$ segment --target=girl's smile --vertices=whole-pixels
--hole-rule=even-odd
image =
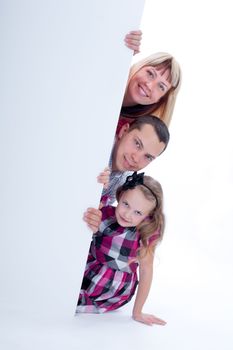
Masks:
[[[150,213],[156,204],[150,200],[146,199],[143,193],[138,186],[133,189],[127,190],[121,194],[115,213],[118,224],[124,227],[131,227],[139,225]]]

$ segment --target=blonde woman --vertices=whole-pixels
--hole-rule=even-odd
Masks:
[[[139,116],[151,114],[157,116],[164,121],[168,127],[170,124],[175,104],[177,95],[178,94],[181,82],[181,70],[179,64],[171,54],[161,52],[153,54],[141,60],[132,66],[130,70],[129,77],[123,101],[121,112],[121,117],[130,118],[135,118]]]
[[[131,67],[127,84],[123,100],[118,128],[121,127],[125,120],[129,122],[136,117],[151,114],[159,117],[169,128],[177,96],[181,83],[181,70],[179,65],[175,58],[171,54],[163,52],[157,52],[137,62]],[[128,48],[134,50],[134,54],[139,53],[142,34],[141,31],[133,31],[125,36],[125,42]]]

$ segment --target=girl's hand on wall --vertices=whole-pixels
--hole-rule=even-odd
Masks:
[[[139,30],[134,30],[136,31],[132,31],[126,35],[124,41],[125,41],[125,45],[130,49],[134,51],[134,55],[140,52],[140,48],[142,36],[142,32]]]
[[[148,325],[152,326],[153,324],[162,325],[166,325],[166,322],[163,320],[153,315],[141,313],[140,314],[134,315],[132,316],[134,320],[145,324]]]
[[[106,188],[108,187],[109,183],[110,176],[111,172],[109,168],[110,167],[106,167],[103,172],[101,172],[97,178],[98,183],[104,184],[103,185],[103,187]]]
[[[98,231],[101,221],[102,216],[102,212],[98,209],[94,208],[89,208],[85,211],[87,212],[84,212],[83,219],[87,224],[87,226],[91,229],[93,233],[96,233]]]

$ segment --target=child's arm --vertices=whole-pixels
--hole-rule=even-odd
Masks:
[[[88,208],[84,214],[83,216],[83,220],[87,223],[87,226],[94,232],[92,233],[96,233],[98,230],[101,222],[102,214],[101,210],[93,208]]]
[[[133,50],[134,50],[134,55],[140,52],[140,47],[142,35],[142,32],[139,30],[134,30],[136,31],[132,31],[125,36],[125,45],[129,48]]]
[[[153,315],[142,313],[142,309],[147,298],[150,290],[153,274],[153,253],[147,253],[145,257],[139,259],[139,283],[133,310],[132,316],[134,320],[150,325],[156,324],[165,326],[166,322],[159,318]],[[141,250],[142,256],[145,253]]]

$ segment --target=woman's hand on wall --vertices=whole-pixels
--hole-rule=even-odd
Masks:
[[[130,49],[134,51],[134,55],[140,52],[140,48],[142,36],[142,32],[140,30],[136,30],[128,33],[125,37],[124,42],[125,40],[125,45]]]

